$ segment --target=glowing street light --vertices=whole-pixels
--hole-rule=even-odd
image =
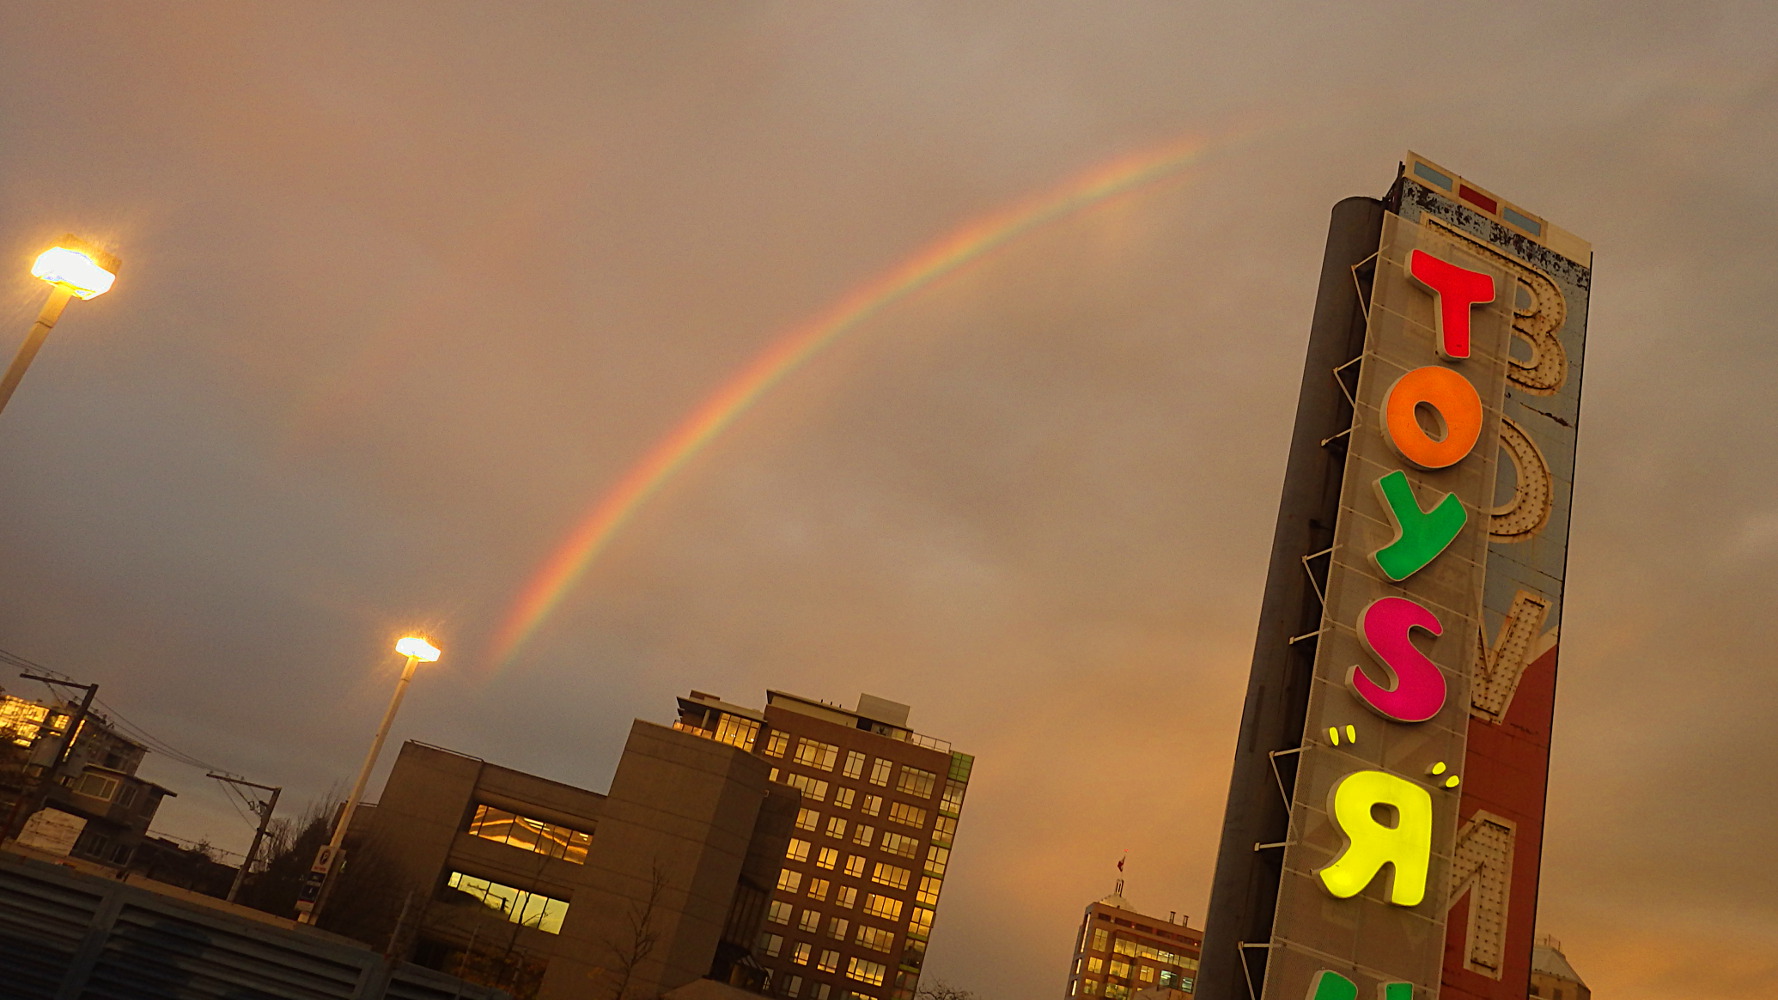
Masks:
[[[56,245],[40,255],[33,264],[31,274],[51,284],[52,290],[35,324],[0,382],[0,410],[3,410],[70,298],[90,299],[109,290],[115,281],[120,261],[116,256],[72,236],[64,236]]]
[[[330,876],[339,870],[345,836],[408,685],[419,662],[436,662],[441,650],[422,637],[409,636],[398,640],[395,650],[408,658],[393,696],[350,794],[338,817],[329,843],[320,849],[300,891],[296,907],[299,921],[306,924],[316,923],[327,897]]]

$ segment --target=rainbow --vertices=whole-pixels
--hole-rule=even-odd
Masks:
[[[782,334],[687,415],[588,510],[525,585],[493,639],[488,662],[498,666],[508,661],[564,598],[620,528],[688,462],[774,386],[838,338],[891,305],[1036,228],[1171,177],[1200,160],[1213,143],[1189,137],[1101,164],[1035,197],[967,223],[837,299],[830,307]]]

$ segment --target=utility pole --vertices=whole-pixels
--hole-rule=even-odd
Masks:
[[[52,762],[40,775],[36,791],[29,796],[20,795],[4,825],[0,827],[0,839],[16,837],[22,824],[47,801],[48,792],[70,754],[75,740],[96,696],[97,684],[80,684],[59,678],[21,672],[21,678],[69,688],[82,688],[85,692],[78,708],[70,719],[62,735],[61,743]],[[31,808],[26,810],[27,800],[31,803]]]
[[[210,772],[205,776],[236,785],[248,787],[271,792],[269,800],[255,803],[253,807],[260,817],[256,831],[248,851],[225,898],[227,902],[234,902],[260,847],[281,792],[281,787],[266,786],[228,775]]]

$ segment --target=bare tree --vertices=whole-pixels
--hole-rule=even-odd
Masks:
[[[646,898],[632,902],[627,918],[627,927],[621,941],[609,947],[613,957],[612,975],[615,983],[611,1000],[630,1000],[631,987],[639,967],[652,952],[658,943],[659,934],[654,925],[654,915],[669,882],[657,859],[651,866],[651,875]]]
[[[916,994],[917,1000],[976,1000],[976,996],[972,991],[954,986],[942,980],[935,979],[929,986],[925,986],[919,989]]]

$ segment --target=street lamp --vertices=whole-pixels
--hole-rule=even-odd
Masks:
[[[306,924],[316,924],[326,899],[330,876],[339,869],[344,838],[406,690],[419,662],[436,662],[441,651],[424,638],[409,636],[398,640],[395,649],[408,658],[391,701],[373,740],[370,750],[336,822],[330,842],[321,848],[300,891],[296,906],[299,921]]]
[[[35,324],[0,382],[0,410],[3,410],[70,298],[90,299],[109,290],[114,282],[119,265],[117,257],[70,235],[64,237],[53,247],[41,254],[32,265],[32,274],[51,284],[52,290]]]

